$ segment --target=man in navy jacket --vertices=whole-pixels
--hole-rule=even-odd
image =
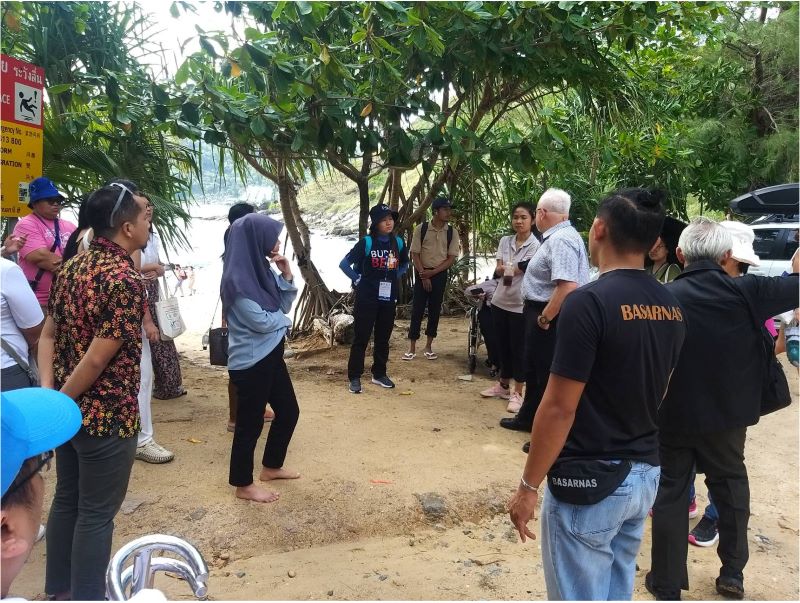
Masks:
[[[666,286],[683,307],[687,328],[686,339],[659,414],[661,472],[658,495],[653,509],[652,570],[646,577],[646,587],[660,600],[680,600],[680,589],[688,589],[688,575],[686,566],[688,521],[686,502],[695,464],[698,472],[706,475],[706,484],[719,512],[719,554],[722,564],[715,588],[721,595],[737,599],[744,598],[743,571],[748,559],[747,528],[749,516],[749,484],[743,457],[747,427],[759,422],[763,372],[765,364],[761,329],[768,318],[796,307],[798,296],[798,257],[793,260],[793,274],[785,277],[764,277],[752,275],[731,278],[721,266],[731,255],[732,237],[723,226],[707,218],[698,218],[685,229],[680,237],[677,253],[686,270]],[[747,299],[751,299],[758,323],[754,322]]]

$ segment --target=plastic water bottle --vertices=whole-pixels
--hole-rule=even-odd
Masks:
[[[209,343],[209,333],[208,331],[203,334],[202,339],[202,348],[204,351],[207,350]]]

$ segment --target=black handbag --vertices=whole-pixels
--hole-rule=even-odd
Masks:
[[[203,349],[209,348],[209,358],[211,366],[227,366],[228,362],[228,331],[227,327],[213,328],[212,329],[217,310],[220,305],[221,299],[219,297],[212,316],[211,323],[208,331],[203,337]]]
[[[761,361],[762,367],[762,387],[760,411],[761,417],[789,406],[792,400],[787,378],[780,363],[775,356],[775,341],[763,323],[759,321],[748,293],[742,288],[743,295],[755,327],[759,332],[761,339],[762,357]]]
[[[228,328],[214,328],[209,330],[208,340],[209,346],[210,364],[214,366],[227,366],[228,362]]]
[[[552,495],[557,499],[568,504],[581,505],[592,505],[600,502],[609,496],[625,481],[633,465],[629,459],[616,462],[592,459],[566,458],[557,460],[547,474],[547,484]]]

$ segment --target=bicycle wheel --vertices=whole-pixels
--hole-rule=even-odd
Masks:
[[[477,352],[480,330],[479,332],[479,327],[476,308],[472,308],[470,311],[470,325],[468,335],[468,365],[470,374],[475,372],[477,364]]]

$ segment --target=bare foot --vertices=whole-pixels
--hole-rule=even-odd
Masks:
[[[251,500],[257,502],[267,503],[276,501],[279,497],[279,493],[268,491],[253,484],[243,487],[237,487],[235,490],[235,497],[246,500]]]
[[[289,471],[283,468],[276,469],[272,468],[262,467],[261,473],[259,477],[260,481],[268,481],[276,479],[299,479],[300,473]]]

